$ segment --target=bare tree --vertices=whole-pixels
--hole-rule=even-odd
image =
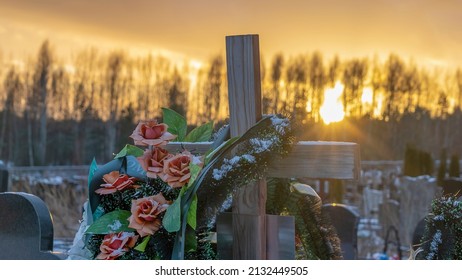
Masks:
[[[105,89],[107,93],[107,109],[109,109],[109,114],[108,119],[106,123],[106,131],[107,155],[111,155],[115,152],[116,134],[117,130],[116,123],[120,110],[121,89],[122,71],[125,55],[120,52],[112,52],[109,56],[106,71]]]
[[[279,53],[274,56],[271,66],[271,83],[273,102],[272,106],[272,110],[275,114],[279,111],[280,105],[280,84],[282,76],[282,73],[284,65],[284,58],[282,53]]]
[[[459,109],[462,108],[462,71],[459,67],[456,71],[455,75],[457,88],[457,106]]]
[[[16,128],[15,123],[15,114],[16,108],[15,104],[16,102],[15,98],[19,93],[21,89],[21,84],[20,79],[15,67],[11,67],[7,73],[4,82],[4,87],[6,95],[6,99],[4,105],[3,111],[2,122],[0,132],[0,158],[4,159],[8,162],[13,161],[13,155],[12,155],[14,151],[13,146],[14,141],[13,137],[13,133]]]
[[[48,113],[47,111],[48,85],[50,78],[50,74],[53,61],[52,53],[48,39],[41,46],[39,52],[34,75],[33,95],[36,97],[39,116],[39,127],[37,151],[37,157],[38,163],[42,165],[46,163],[47,135],[47,127]]]
[[[204,100],[205,110],[203,113],[205,120],[217,119],[220,106],[222,102],[221,97],[222,84],[224,80],[224,61],[222,55],[218,55],[213,57],[211,61],[209,70],[207,74],[207,80],[205,85]]]
[[[168,97],[169,105],[168,103],[169,108],[175,111],[181,115],[186,117],[187,107],[187,99],[188,87],[185,80],[179,73],[177,68],[175,68],[172,75],[168,92]]]
[[[403,92],[403,96],[407,96],[406,100],[403,100],[402,104],[406,107],[401,110],[404,112],[414,112],[417,105],[417,101],[419,98],[421,90],[421,83],[416,65],[412,63],[405,71],[403,78],[403,83],[402,88]]]
[[[367,59],[352,59],[346,63],[343,74],[343,83],[345,87],[343,93],[343,103],[345,114],[352,116],[362,116],[362,103],[361,99],[368,68]]]
[[[394,119],[398,117],[399,111],[399,103],[401,99],[402,85],[403,74],[405,70],[405,67],[403,62],[397,55],[391,54],[388,59],[385,66],[385,82],[384,86],[386,97],[385,101],[385,105],[384,116],[385,120]]]
[[[324,91],[326,80],[326,76],[324,67],[323,62],[323,58],[320,52],[315,52],[311,57],[309,63],[309,70],[308,78],[310,89],[310,93],[309,102],[311,102],[312,114],[311,114],[315,121],[320,121],[320,107],[322,106],[324,98]]]
[[[329,64],[327,72],[327,83],[329,87],[334,87],[338,79],[339,81],[340,69],[341,66],[339,56],[337,55],[336,54]]]

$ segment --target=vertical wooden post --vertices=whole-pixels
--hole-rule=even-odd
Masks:
[[[230,121],[231,137],[241,135],[262,118],[261,97],[260,60],[259,53],[259,39],[258,35],[242,35],[238,36],[226,36],[226,51]],[[233,199],[233,259],[266,259],[266,182],[263,180],[254,184],[244,187],[237,192]]]

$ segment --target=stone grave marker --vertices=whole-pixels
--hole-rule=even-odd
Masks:
[[[39,198],[33,195],[25,193],[15,193],[8,192],[0,194],[0,259],[7,260],[57,260],[65,257],[64,255],[53,253],[53,226],[51,216],[44,202]]]
[[[5,166],[4,166],[0,164],[0,193],[9,191],[8,190],[8,171]]]
[[[392,226],[397,229],[399,230],[400,222],[400,206],[399,202],[395,200],[389,199],[379,205],[379,221],[382,227],[381,232],[381,236],[385,239],[388,229]]]
[[[357,259],[357,233],[360,216],[351,206],[340,204],[333,204],[326,204],[322,206],[322,211],[327,214],[330,218],[332,224],[336,230],[339,237],[341,241],[341,246],[343,258],[347,260]]]
[[[439,195],[441,190],[437,185],[435,179],[428,176],[421,176],[419,177],[405,177],[401,178],[400,183],[398,187],[400,207],[400,224],[398,228],[399,229],[400,239],[403,246],[410,246],[412,242],[412,238],[415,228],[421,219],[422,219],[428,215],[431,205],[432,200]]]
[[[412,248],[415,250],[420,246],[421,240],[424,235],[426,225],[426,221],[427,217],[425,217],[418,222],[414,230],[412,240]]]

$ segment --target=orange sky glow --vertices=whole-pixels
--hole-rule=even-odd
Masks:
[[[213,55],[224,51],[225,35],[256,33],[260,35],[261,56],[269,58],[276,52],[293,55],[319,50],[328,57],[337,54],[343,57],[371,57],[375,54],[384,59],[391,51],[409,59],[414,59],[418,64],[448,67],[462,66],[462,16],[462,1],[448,0],[380,0],[376,1],[360,0],[305,0],[275,1],[240,0],[234,1],[178,0],[166,1],[144,0],[127,1],[117,0],[85,0],[73,1],[51,0],[0,0],[0,49],[5,57],[17,58],[35,54],[42,41],[49,38],[58,53],[65,56],[87,47],[93,46],[103,49],[125,49],[134,54],[154,53],[161,54],[178,60],[187,59],[205,61]]]

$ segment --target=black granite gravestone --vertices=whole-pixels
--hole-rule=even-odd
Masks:
[[[413,235],[412,242],[412,246],[414,250],[418,250],[417,249],[421,244],[422,238],[424,235],[426,225],[427,221],[426,222],[427,217],[426,217],[421,220],[420,220],[415,228]]]
[[[15,260],[32,260],[36,259],[49,260],[54,260],[64,258],[63,255],[52,253],[53,247],[53,226],[51,216],[44,202],[39,198],[33,195],[25,193],[13,193],[7,192],[5,193],[0,193],[0,259]]]
[[[351,207],[346,205],[340,204],[326,204],[322,206],[322,211],[327,214],[330,218],[332,224],[336,230],[341,242],[341,247],[344,260],[348,260],[357,259],[357,233],[359,221],[359,214]]]
[[[7,192],[8,190],[8,171],[5,166],[4,166],[0,164],[0,193],[3,192]]]

